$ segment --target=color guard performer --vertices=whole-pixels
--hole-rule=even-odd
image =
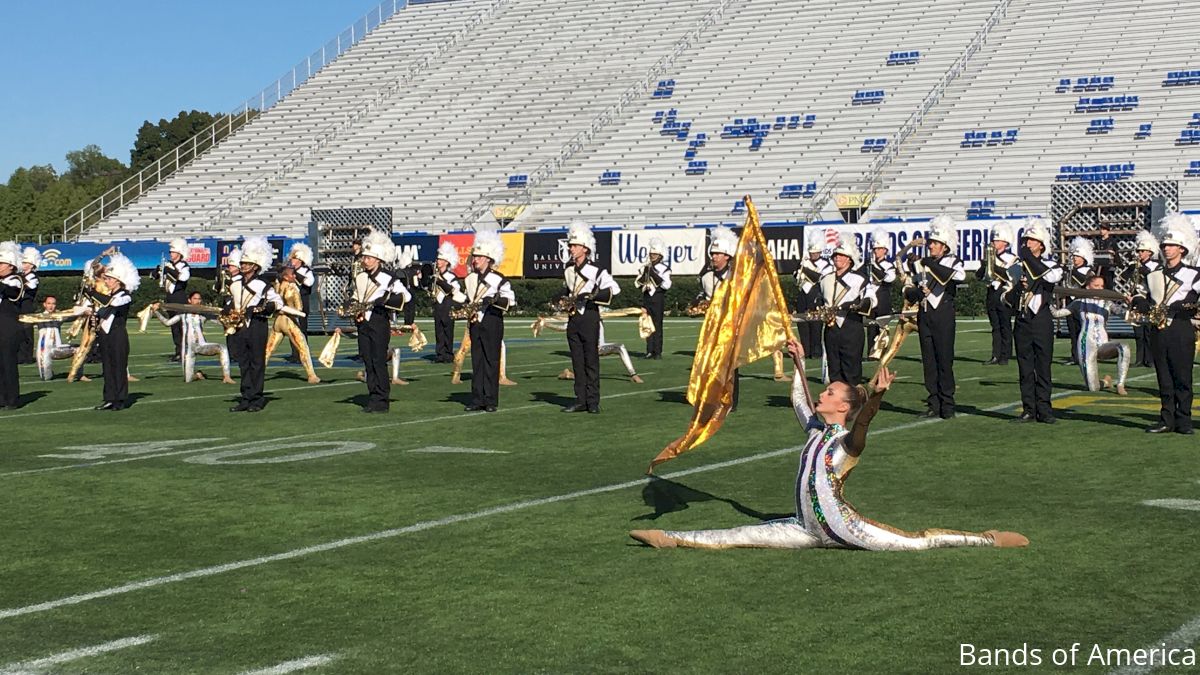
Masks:
[[[1022,403],[1022,414],[1012,421],[1022,423],[1035,421],[1048,424],[1056,423],[1051,404],[1051,367],[1054,345],[1054,330],[1051,312],[1054,286],[1063,278],[1063,270],[1052,257],[1050,226],[1045,219],[1033,217],[1024,221],[1023,242],[1019,252],[1020,267],[1020,283],[1010,291],[1009,301],[1016,311],[1014,334]]]
[[[78,308],[83,313],[90,315],[90,320],[94,323],[100,350],[104,378],[103,401],[95,410],[117,411],[124,410],[128,396],[128,373],[129,339],[126,325],[133,293],[141,285],[138,270],[124,254],[116,253],[111,256],[101,279],[105,290],[94,287],[85,291],[89,304]]]
[[[505,248],[499,233],[493,230],[483,230],[476,233],[470,264],[473,271],[465,278],[462,301],[466,302],[464,311],[469,312],[469,334],[472,364],[472,401],[464,410],[493,412],[497,411],[504,331],[504,316],[516,303],[511,283],[494,268],[503,263]]]
[[[841,233],[833,253],[831,271],[820,279],[821,306],[834,309],[833,321],[824,323],[825,382],[841,381],[855,386],[861,383],[865,336],[863,316],[873,308],[876,294],[867,278],[857,271],[861,264],[861,254],[851,233]]]
[[[311,247],[304,243],[296,242],[289,250],[287,265],[294,270],[296,287],[299,292],[299,301],[297,305],[288,304],[305,313],[306,317],[292,319],[304,338],[304,343],[307,344],[308,330],[307,314],[310,310],[310,298],[316,286],[316,276],[311,267],[314,261],[314,255]],[[304,355],[298,350],[296,341],[292,341],[292,350],[286,361],[293,363],[304,363]],[[309,359],[311,363],[311,354]]]
[[[265,360],[269,361],[279,343],[286,337],[291,344],[293,353],[298,355],[298,361],[305,369],[308,384],[320,383],[320,379],[316,374],[313,366],[311,352],[303,328],[306,321],[305,310],[307,306],[303,298],[296,268],[289,264],[280,268],[274,287],[275,291],[283,301],[284,306],[293,309],[292,313],[279,312],[274,317],[270,334],[267,342]]]
[[[269,269],[274,257],[273,249],[265,237],[246,238],[241,248],[240,274],[231,281],[230,292],[221,320],[228,334],[232,330],[230,350],[238,359],[240,374],[240,401],[230,408],[231,412],[259,412],[267,405],[263,393],[265,378],[266,347],[268,339],[270,315],[284,307],[283,301],[271,286],[259,276],[264,270]]]
[[[1011,251],[1014,241],[1014,237],[1011,226],[1001,222],[993,227],[991,237],[991,246],[986,255],[985,261],[976,271],[976,277],[987,284],[986,301],[986,309],[991,329],[992,346],[990,359],[983,365],[1007,365],[1013,353],[1013,322],[1012,309],[1006,301],[1005,296],[1011,290],[1012,284],[1009,270],[1019,263],[1018,256]]]
[[[956,329],[955,300],[957,285],[966,279],[963,262],[952,253],[957,237],[956,223],[948,216],[942,215],[933,219],[926,247],[929,254],[918,262],[917,291],[921,296],[917,320],[925,386],[928,393],[926,417],[954,418],[955,414],[955,380],[953,365]]]
[[[618,355],[626,370],[631,382],[640,384],[645,381],[637,374],[628,351],[623,343],[607,342],[605,335],[605,329],[602,315],[600,324],[599,351],[600,357]],[[551,318],[544,318],[534,324],[538,327],[534,334],[536,338],[541,328],[547,328],[560,332],[567,332],[567,326],[564,322]],[[564,380],[575,380],[573,369],[566,368],[557,378]]]
[[[42,264],[42,257],[35,247],[26,247],[22,252],[21,270],[24,288],[24,296],[20,308],[21,314],[29,314],[36,311],[37,295],[40,282],[36,271]],[[18,356],[18,362],[22,364],[35,362],[34,347],[34,329],[31,325],[23,330],[21,346]]]
[[[1147,433],[1172,432],[1187,435],[1194,434],[1192,419],[1194,358],[1196,337],[1191,321],[1200,298],[1200,269],[1185,262],[1188,257],[1200,252],[1200,247],[1194,227],[1188,216],[1176,213],[1167,216],[1160,222],[1163,267],[1150,273],[1147,278],[1152,312],[1162,317],[1151,321],[1147,327],[1158,382],[1161,406],[1159,424],[1147,429]]]
[[[435,363],[452,363],[454,359],[454,339],[455,321],[453,314],[454,297],[462,293],[461,283],[453,271],[460,261],[457,248],[452,242],[444,241],[439,247],[435,264],[434,276],[430,291],[432,296],[435,339]]]
[[[831,263],[822,257],[823,245],[822,235],[810,234],[808,246],[808,258],[804,260],[794,274],[800,293],[797,310],[802,313],[817,309],[822,304],[819,282],[821,278],[832,271]],[[823,340],[823,326],[817,322],[803,322],[798,325],[798,336],[806,354],[811,358],[824,358]]]
[[[387,365],[391,332],[390,312],[401,312],[411,295],[399,280],[385,265],[395,260],[395,247],[388,232],[375,231],[363,239],[361,253],[361,269],[354,277],[351,297],[344,314],[355,319],[359,354],[362,358],[369,399],[363,409],[363,413],[386,413],[390,408],[390,381]]]
[[[17,358],[24,329],[19,320],[20,309],[24,293],[24,282],[18,271],[22,256],[21,250],[18,244],[10,241],[0,243],[0,410],[13,410],[20,407],[20,388]]]
[[[636,284],[643,292],[643,306],[653,321],[655,330],[646,340],[645,359],[662,359],[663,341],[663,320],[665,309],[666,292],[672,287],[671,269],[665,258],[666,250],[665,242],[660,237],[652,237],[649,243],[648,260],[639,273]]]
[[[1145,280],[1151,272],[1161,268],[1159,257],[1159,243],[1153,234],[1147,231],[1139,231],[1135,243],[1136,259],[1124,267],[1119,274],[1131,290],[1130,309],[1144,313],[1149,311],[1148,291],[1145,285]],[[1145,325],[1136,322],[1133,327],[1136,348],[1133,365],[1141,367],[1153,367],[1149,343],[1149,333]]]
[[[187,297],[187,285],[191,275],[191,270],[185,259],[189,248],[185,239],[177,238],[171,240],[169,244],[169,259],[163,262],[156,271],[155,276],[164,294],[165,302],[176,304],[185,304]],[[170,361],[180,361],[182,357],[183,341],[183,325],[176,324],[171,327],[172,340],[176,350]]]
[[[981,533],[936,529],[907,532],[873,521],[857,511],[844,497],[844,485],[852,469],[857,465],[865,448],[869,424],[879,409],[883,396],[896,377],[885,368],[876,373],[869,389],[837,380],[829,385],[814,403],[810,397],[804,372],[802,347],[794,340],[788,343],[796,368],[792,389],[792,401],[797,419],[807,435],[795,483],[796,513],[791,517],[728,529],[689,531],[635,530],[629,536],[657,549],[682,547],[710,549],[749,548],[799,549],[834,548],[880,551],[911,551],[956,547],[1026,547],[1029,540],[1019,533],[991,530]]]
[[[1127,395],[1125,384],[1130,361],[1130,348],[1122,342],[1110,341],[1106,329],[1106,322],[1115,309],[1114,303],[1105,299],[1080,297],[1069,303],[1068,307],[1052,313],[1057,318],[1062,318],[1071,313],[1076,314],[1081,325],[1080,340],[1077,350],[1080,356],[1080,369],[1089,391],[1113,389],[1114,384],[1110,375],[1099,378],[1099,361],[1116,359],[1117,369],[1116,393],[1121,396]],[[1104,276],[1092,275],[1085,283],[1084,289],[1103,290],[1105,283]]]
[[[1065,281],[1065,285],[1070,288],[1083,288],[1088,279],[1092,274],[1094,259],[1094,248],[1090,241],[1082,237],[1075,237],[1069,247],[1069,258],[1071,265],[1069,273]],[[1079,351],[1081,326],[1080,319],[1073,312],[1066,315],[1071,348],[1071,355],[1067,365],[1079,365],[1081,356]]]
[[[222,370],[222,383],[234,384],[230,369],[230,357],[226,346],[208,341],[203,332],[203,325],[208,320],[206,316],[196,313],[175,312],[169,317],[159,311],[159,303],[155,303],[152,307],[155,315],[162,324],[169,327],[179,323],[183,325],[184,352],[183,361],[183,371],[185,382],[190,383],[195,379],[202,380],[206,379],[203,373],[196,368],[196,356],[217,356]],[[202,305],[202,297],[200,291],[192,291],[188,296],[187,304],[197,306]]]
[[[564,270],[564,290],[560,300],[568,307],[567,340],[572,362],[572,369],[576,375],[574,382],[575,402],[562,408],[565,413],[585,412],[596,414],[600,412],[599,354],[600,334],[600,307],[607,307],[621,289],[607,270],[600,267],[591,260],[597,246],[590,227],[580,221],[570,224],[567,238],[569,258]]]
[[[732,270],[732,262],[738,248],[738,238],[731,229],[719,226],[710,229],[709,258],[709,265],[700,275],[700,293],[693,303],[701,305],[706,309],[710,306],[717,290],[725,281]],[[736,412],[738,404],[740,389],[740,370],[735,370],[730,412]]]
[[[875,318],[891,315],[893,311],[892,300],[892,287],[897,278],[897,270],[894,262],[887,258],[891,247],[889,236],[885,229],[879,228],[871,234],[871,246],[872,258],[866,266],[868,273],[864,275],[875,292],[874,307],[870,312],[870,317]],[[880,332],[879,323],[871,322],[866,329],[866,347],[868,354],[872,350]]]
[[[27,316],[25,320],[34,324],[36,331],[36,358],[40,380],[49,381],[53,379],[53,361],[73,358],[78,345],[68,344],[62,339],[61,329],[64,319],[59,315],[56,296],[48,295],[43,298],[41,312]]]

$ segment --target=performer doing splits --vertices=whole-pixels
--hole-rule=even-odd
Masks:
[[[453,346],[454,338],[455,320],[452,313],[454,296],[461,294],[461,283],[453,271],[460,261],[457,248],[452,242],[446,241],[439,246],[432,283],[430,289],[433,301],[433,309],[435,340],[435,363],[451,363],[455,359]]]
[[[1094,298],[1078,298],[1071,302],[1066,309],[1053,311],[1056,318],[1063,318],[1072,313],[1076,315],[1080,323],[1081,329],[1077,350],[1080,357],[1080,369],[1089,391],[1113,388],[1112,377],[1107,375],[1101,380],[1098,374],[1098,361],[1117,359],[1117,381],[1114,388],[1118,395],[1127,396],[1125,383],[1130,361],[1130,347],[1118,341],[1110,341],[1106,329],[1106,322],[1113,310],[1115,304],[1106,300]],[[1104,276],[1092,276],[1085,283],[1085,289],[1100,290],[1104,288]]]
[[[375,231],[363,240],[361,254],[362,268],[353,279],[353,294],[345,314],[354,318],[357,328],[359,354],[362,358],[369,399],[363,409],[363,413],[384,413],[390,409],[390,382],[387,365],[391,329],[389,311],[401,312],[411,296],[396,276],[385,268],[384,263],[395,260],[395,247],[388,233]]]
[[[203,325],[207,320],[207,316],[190,313],[175,313],[169,317],[160,312],[158,303],[152,306],[155,315],[163,325],[170,327],[180,323],[183,325],[183,370],[185,382],[189,383],[196,379],[202,380],[206,379],[202,372],[196,369],[196,355],[217,356],[222,370],[222,383],[234,384],[230,371],[230,359],[227,346],[207,341],[203,331]],[[193,291],[188,295],[187,304],[197,306],[201,305],[202,297],[200,291]]]
[[[1196,335],[1190,320],[1195,313],[1200,292],[1200,269],[1184,263],[1187,257],[1200,252],[1200,243],[1188,216],[1176,213],[1167,216],[1159,223],[1162,230],[1161,247],[1164,263],[1163,267],[1150,273],[1146,279],[1153,310],[1163,318],[1149,325],[1148,330],[1159,389],[1161,407],[1159,424],[1147,429],[1147,433],[1175,432],[1186,435],[1193,434],[1192,418],[1194,356]]]
[[[663,347],[663,319],[665,308],[666,291],[672,287],[671,268],[665,259],[666,245],[660,237],[653,237],[649,243],[648,260],[637,277],[636,284],[643,292],[643,306],[653,321],[654,331],[646,340],[645,359],[661,359]],[[604,349],[603,338],[601,349]]]
[[[498,233],[490,230],[476,232],[471,261],[472,272],[466,277],[464,297],[469,315],[469,332],[472,363],[472,401],[464,410],[493,412],[497,411],[504,329],[504,314],[516,304],[511,283],[494,268],[503,263],[505,247]]]
[[[823,378],[826,382],[841,381],[857,385],[861,380],[865,336],[862,316],[871,311],[875,301],[875,290],[865,276],[854,270],[861,265],[861,255],[851,233],[842,233],[832,256],[833,265],[829,273],[820,279],[821,305],[834,309],[835,314],[833,320],[825,325],[824,334],[825,374]]]
[[[285,306],[294,310],[294,314],[279,312],[274,318],[266,349],[265,360],[269,361],[279,343],[286,337],[290,341],[295,358],[305,369],[308,383],[317,384],[321,381],[314,371],[311,353],[302,324],[306,324],[306,319],[303,315],[306,311],[307,304],[302,295],[295,268],[289,265],[280,268],[274,287],[276,292],[283,301]]]
[[[871,390],[838,381],[827,386],[814,404],[810,398],[804,372],[802,347],[793,340],[788,346],[796,367],[792,390],[792,401],[796,415],[808,437],[801,454],[795,489],[796,516],[728,529],[691,531],[636,530],[629,534],[634,538],[656,548],[682,547],[719,549],[740,547],[793,549],[840,548],[882,551],[905,551],[968,546],[991,547],[1024,547],[1029,542],[1021,533],[992,531],[975,533],[936,529],[906,532],[873,521],[860,514],[843,496],[844,482],[865,448],[868,427],[895,376],[884,367],[874,376]]]
[[[191,275],[190,267],[185,260],[189,247],[185,239],[179,238],[169,241],[169,259],[163,262],[156,271],[155,275],[168,303],[179,304],[185,303],[187,297],[186,288]],[[170,360],[175,361],[181,360],[183,344],[183,324],[176,324],[171,326],[171,333],[175,351]]]
[[[238,359],[240,374],[240,401],[230,408],[231,412],[259,412],[266,406],[266,400],[263,393],[265,377],[266,346],[269,332],[268,322],[270,315],[284,306],[283,301],[271,286],[258,275],[270,267],[274,254],[273,249],[265,237],[250,237],[243,242],[240,264],[240,275],[232,280],[222,322],[228,332],[233,330],[229,351]]]
[[[594,414],[599,413],[600,390],[599,375],[600,307],[609,305],[611,298],[620,293],[620,288],[609,272],[592,261],[596,248],[595,238],[587,224],[575,222],[570,225],[568,233],[568,249],[570,257],[564,270],[564,287],[562,300],[569,305],[567,335],[573,370],[576,375],[574,382],[575,402],[562,408],[565,413],[587,412]]]
[[[1020,283],[1010,292],[1009,303],[1015,307],[1016,315],[1014,334],[1022,403],[1022,414],[1012,421],[1020,423],[1036,421],[1048,424],[1056,423],[1051,404],[1051,365],[1054,341],[1051,307],[1054,285],[1063,277],[1063,270],[1053,259],[1050,247],[1052,241],[1047,222],[1040,218],[1029,218],[1024,222],[1023,241],[1019,254],[1021,264]]]
[[[22,254],[20,247],[14,242],[2,242],[0,246],[0,409],[7,410],[18,409],[20,396],[18,366],[18,355],[22,334],[25,330],[19,320],[20,307],[24,292],[24,284],[18,269]]]
[[[137,268],[126,256],[117,253],[112,255],[101,279],[107,292],[93,288],[85,292],[90,305],[77,308],[83,313],[90,314],[97,330],[104,378],[103,403],[97,406],[96,410],[119,411],[124,409],[128,395],[128,371],[129,339],[126,325],[133,293],[139,287],[140,281]]]
[[[985,261],[976,271],[976,278],[987,283],[986,302],[986,309],[991,329],[992,346],[990,359],[982,365],[1007,365],[1013,353],[1013,322],[1012,309],[1005,300],[1005,295],[1011,290],[1012,284],[1009,270],[1018,263],[1018,257],[1010,250],[1014,242],[1014,237],[1011,226],[1002,222],[992,228],[992,245],[985,255]]]
[[[964,263],[951,253],[957,238],[957,228],[952,218],[943,214],[933,219],[927,243],[928,256],[916,263],[918,287],[915,292],[921,295],[917,320],[925,386],[928,393],[926,401],[928,409],[922,416],[949,419],[955,416],[955,391],[956,385],[953,367],[956,331],[955,299],[957,284],[965,280]]]

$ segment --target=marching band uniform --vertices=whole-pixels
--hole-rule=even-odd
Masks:
[[[266,348],[265,358],[268,363],[280,341],[286,337],[290,342],[297,361],[304,367],[308,383],[315,384],[321,381],[314,371],[311,353],[303,328],[306,319],[280,312],[276,315],[273,321]],[[284,279],[281,273],[275,284],[274,289],[285,305],[299,312],[304,312],[307,305],[302,296],[301,286],[298,279],[290,281]]]
[[[218,306],[225,306],[232,296],[232,288],[233,282],[241,277],[240,267],[242,256],[241,248],[233,248],[227,255],[225,263],[226,269],[224,274],[218,274]],[[241,363],[241,358],[237,349],[239,342],[235,340],[232,333],[225,334],[226,350],[232,362]]]
[[[263,395],[265,376],[266,347],[269,330],[268,321],[271,314],[283,307],[283,301],[271,286],[258,275],[270,266],[275,252],[265,237],[250,237],[243,242],[241,260],[242,274],[232,280],[230,287],[231,294],[225,309],[243,313],[243,318],[230,338],[230,353],[237,356],[240,373],[240,401],[230,408],[231,412],[260,412],[267,403]]]
[[[1193,433],[1191,414],[1193,395],[1192,389],[1196,335],[1190,320],[1200,294],[1200,269],[1184,262],[1187,258],[1200,252],[1200,244],[1189,218],[1181,214],[1172,214],[1163,219],[1161,226],[1164,230],[1161,247],[1176,246],[1183,250],[1181,258],[1172,266],[1164,251],[1164,267],[1151,273],[1147,278],[1151,302],[1166,310],[1166,323],[1162,327],[1151,325],[1147,327],[1156,372],[1161,404],[1159,425],[1146,429],[1148,433],[1174,432],[1189,435]],[[1193,305],[1190,310],[1184,305]]]
[[[839,381],[855,386],[861,381],[865,337],[862,314],[871,310],[875,301],[875,292],[867,278],[855,270],[861,264],[861,254],[850,233],[840,235],[837,247],[833,251],[834,262],[830,267],[830,272],[820,279],[821,306],[834,308],[836,312],[832,325],[824,324],[825,377],[828,382]],[[837,273],[837,256],[847,257],[848,263],[844,272]]]
[[[10,410],[18,408],[20,404],[20,390],[17,358],[23,330],[18,318],[24,291],[23,277],[17,272],[21,257],[21,248],[14,242],[2,242],[0,246],[0,268],[4,276],[0,277],[0,409]]]
[[[156,274],[160,287],[164,293],[166,302],[176,304],[185,304],[187,297],[187,285],[191,275],[191,270],[185,259],[188,252],[188,246],[186,240],[179,238],[171,240],[169,247],[169,259],[160,266]],[[175,354],[171,360],[178,360],[182,359],[183,337],[183,324],[176,324],[171,326],[172,341],[175,347]],[[168,313],[169,317],[174,313]]]
[[[1125,383],[1130,361],[1130,347],[1122,342],[1109,340],[1106,328],[1106,323],[1114,308],[1114,303],[1105,300],[1092,298],[1078,298],[1070,303],[1066,309],[1053,311],[1054,317],[1064,317],[1070,313],[1076,314],[1081,325],[1081,330],[1077,349],[1080,356],[1080,369],[1089,391],[1098,391],[1109,386],[1111,378],[1105,375],[1103,386],[1098,371],[1098,361],[1103,360],[1110,360],[1115,357],[1117,361],[1117,380],[1115,386],[1118,394],[1126,395]]]
[[[886,230],[878,229],[872,235],[872,258],[868,264],[866,277],[870,285],[875,291],[874,307],[869,316],[876,318],[893,314],[892,299],[892,287],[897,278],[897,270],[895,264],[886,257],[890,249],[889,238]],[[877,323],[873,322],[867,327],[866,348],[869,353],[876,341],[881,329]]]
[[[1051,424],[1056,422],[1051,405],[1051,362],[1053,357],[1054,339],[1051,309],[1054,285],[1062,279],[1063,271],[1051,254],[1051,237],[1047,222],[1039,217],[1025,220],[1023,238],[1025,242],[1020,248],[1021,282],[1010,291],[1010,303],[1017,309],[1014,333],[1022,402],[1022,414],[1013,421],[1022,422],[1036,421]],[[1034,254],[1028,245],[1030,240],[1039,241],[1044,248],[1040,256]]]
[[[22,252],[21,270],[24,289],[24,296],[21,303],[20,314],[29,314],[35,312],[37,295],[40,282],[37,273],[37,268],[41,266],[42,260],[40,253],[33,247],[26,247]],[[34,346],[34,328],[30,326],[23,329],[21,343],[18,358],[19,363],[35,363]]]
[[[384,413],[390,409],[390,379],[387,367],[391,331],[389,311],[401,311],[411,296],[398,278],[385,267],[384,263],[394,261],[395,249],[388,232],[372,232],[362,243],[363,269],[356,274],[353,284],[353,300],[368,307],[356,316],[358,350],[363,361],[364,371],[368,392],[368,403],[362,408],[365,413]],[[375,258],[378,262],[374,270],[368,270],[366,264],[368,258]]]
[[[955,380],[953,365],[956,331],[955,300],[957,284],[965,280],[964,263],[951,252],[957,239],[955,222],[949,217],[942,215],[933,219],[928,242],[941,242],[945,247],[945,252],[941,257],[927,256],[919,262],[926,279],[918,313],[918,327],[928,407],[927,417],[953,418],[955,414]]]
[[[665,258],[666,246],[661,238],[655,237],[650,240],[648,260],[640,272],[636,283],[643,293],[643,306],[651,318],[655,328],[654,332],[646,338],[646,348],[645,357],[651,359],[661,359],[663,347],[663,320],[665,309],[666,292],[672,287],[671,269]]]
[[[711,229],[709,249],[710,265],[702,273],[700,279],[700,298],[709,303],[710,310],[711,303],[719,286],[725,282],[732,270],[738,245],[737,236],[729,228],[717,226]],[[737,411],[740,391],[740,368],[734,371],[732,394],[732,404],[729,412]],[[713,265],[712,260],[713,254],[725,254],[730,258],[723,269],[717,270]]]
[[[1028,545],[1028,539],[1016,533],[991,531],[980,533],[935,529],[907,532],[874,521],[862,515],[846,499],[843,492],[848,475],[858,463],[865,446],[869,424],[880,406],[884,391],[871,392],[848,430],[841,424],[824,423],[814,411],[804,371],[798,367],[792,381],[792,402],[796,416],[808,438],[800,454],[800,465],[795,484],[795,516],[727,529],[688,531],[635,531],[630,533],[634,538],[657,548],[685,547],[710,549],[747,548],[798,549],[834,548],[876,551],[911,551],[956,547],[1018,547]]]
[[[229,354],[227,346],[207,341],[203,332],[203,325],[208,318],[202,315],[178,312],[169,317],[156,309],[153,313],[164,326],[171,326],[182,323],[184,340],[183,369],[185,382],[190,383],[198,376],[203,380],[203,375],[196,370],[196,355],[217,356],[222,370],[222,381],[232,385]]]
[[[441,244],[438,250],[433,283],[430,289],[433,300],[433,309],[435,340],[435,363],[449,363],[454,361],[454,339],[455,321],[452,313],[455,296],[462,294],[461,283],[453,271],[460,261],[457,247],[451,242],[447,241]]]
[[[810,238],[808,249],[809,256],[796,271],[794,275],[800,290],[799,301],[797,305],[798,311],[805,312],[821,307],[821,298],[819,282],[821,278],[832,271],[832,266],[829,261],[821,257],[822,245],[818,237],[814,236]],[[823,343],[823,328],[818,322],[803,322],[798,325],[798,336],[808,358],[820,358],[824,355]]]
[[[105,400],[96,410],[120,411],[124,409],[128,394],[128,373],[129,339],[126,325],[132,298],[131,293],[137,289],[140,283],[137,269],[127,257],[118,253],[111,257],[104,275],[105,279],[116,279],[119,283],[115,290],[110,285],[108,293],[94,289],[87,291],[92,308],[100,349],[104,381],[103,395]]]
[[[572,362],[572,368],[576,375],[574,382],[575,402],[563,408],[563,412],[599,412],[600,392],[599,373],[600,307],[609,305],[613,296],[619,294],[620,288],[609,272],[590,261],[596,248],[595,240],[588,225],[577,222],[571,224],[568,233],[568,246],[580,246],[587,250],[581,258],[568,261],[564,273],[564,294],[574,304],[568,319],[567,340]]]
[[[1013,353],[1013,322],[1012,309],[1007,303],[1004,296],[1010,285],[1009,269],[1018,263],[1018,256],[1010,251],[1014,243],[1012,228],[1006,224],[1002,223],[995,226],[992,231],[992,249],[988,254],[992,262],[990,272],[987,264],[981,265],[976,271],[976,278],[987,283],[986,302],[986,309],[991,329],[992,346],[991,357],[984,365],[1007,365]],[[997,242],[1002,243],[1002,247],[997,246]]]
[[[1148,290],[1145,281],[1151,272],[1162,268],[1162,264],[1157,260],[1159,253],[1159,244],[1154,235],[1146,231],[1140,231],[1137,236],[1135,243],[1137,259],[1125,267],[1120,273],[1122,278],[1132,287],[1131,294],[1133,298],[1131,309],[1144,313],[1149,310]],[[1151,355],[1149,341],[1149,333],[1146,326],[1139,323],[1133,326],[1136,349],[1133,365],[1143,367],[1153,367]]]
[[[505,251],[503,242],[497,232],[491,230],[477,231],[472,252],[472,271],[464,281],[464,295],[459,299],[476,309],[470,320],[468,329],[472,362],[472,401],[464,410],[494,412],[497,408],[501,369],[504,331],[504,314],[516,304],[511,283],[494,268],[502,263]]]
[[[1083,288],[1092,272],[1092,267],[1094,263],[1094,249],[1089,241],[1081,237],[1076,237],[1070,246],[1069,253],[1072,265],[1066,280],[1068,288]],[[1079,351],[1081,326],[1080,318],[1072,312],[1066,316],[1071,347],[1071,356],[1067,365],[1079,365],[1081,361],[1081,356]]]
[[[292,307],[305,313],[305,318],[298,318],[290,319],[304,339],[303,344],[307,347],[308,327],[307,316],[310,306],[310,298],[315,288],[316,282],[316,276],[311,267],[314,260],[314,255],[311,247],[306,244],[297,242],[290,248],[288,264],[295,270],[296,278],[295,282],[299,295],[298,304],[288,303]],[[291,362],[305,363],[305,357],[298,345],[298,341],[292,340],[292,351],[287,360]],[[311,367],[311,354],[307,359],[309,364],[305,369],[310,371],[310,382],[312,382]]]

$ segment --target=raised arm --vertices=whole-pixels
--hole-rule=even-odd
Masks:
[[[855,418],[845,445],[848,454],[855,457],[859,456],[865,448],[867,434],[870,423],[879,410],[883,396],[896,377],[894,373],[885,368],[881,368],[866,388],[868,395],[861,410]]]
[[[787,350],[792,357],[795,365],[795,372],[793,377],[792,396],[792,402],[795,413],[800,424],[807,430],[815,420],[815,416],[807,383],[803,361],[804,355],[803,347],[796,340],[790,339],[787,345]]]

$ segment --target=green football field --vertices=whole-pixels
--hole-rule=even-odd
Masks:
[[[915,337],[894,364],[901,378],[886,399],[846,494],[865,515],[898,528],[1015,529],[1032,540],[1029,549],[957,549],[915,553],[653,550],[628,539],[629,529],[726,527],[791,513],[800,431],[789,404],[790,384],[773,382],[769,360],[744,368],[740,409],[709,443],[663,466],[656,480],[642,475],[651,457],[685,429],[691,413],[684,394],[699,322],[668,320],[664,361],[644,361],[632,321],[609,321],[608,337],[625,340],[646,383],[629,383],[616,356],[602,359],[602,415],[563,415],[572,384],[555,378],[569,361],[562,333],[531,338],[528,319],[508,323],[508,372],[519,385],[502,388],[499,413],[464,413],[470,384],[451,385],[449,368],[408,353],[389,415],[361,415],[365,390],[347,361],[314,386],[277,357],[268,370],[269,407],[260,414],[226,412],[237,386],[222,384],[212,359],[202,365],[210,380],[185,385],[178,365],[165,362],[170,340],[163,329],[132,337],[133,407],[121,413],[94,412],[102,382],[76,383],[37,380],[32,366],[22,370],[26,407],[0,415],[0,673],[279,673],[950,672],[971,659],[1004,658],[987,672],[1048,670],[1056,649],[1075,650],[1073,671],[1110,672],[1118,660],[1095,661],[1093,649],[1197,648],[1200,637],[1200,446],[1194,437],[1144,435],[1158,408],[1152,369],[1132,368],[1129,397],[1083,391],[1077,368],[1055,365],[1057,426],[1009,424],[1019,410],[1016,366],[984,367],[990,341],[985,322],[962,322],[958,334],[959,417],[948,421],[918,419],[924,392]]]

